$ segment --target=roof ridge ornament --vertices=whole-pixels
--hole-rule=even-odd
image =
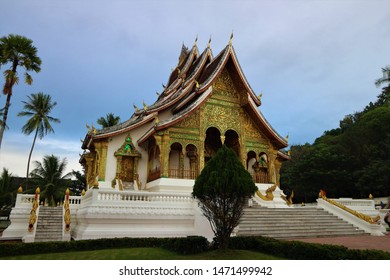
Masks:
[[[212,38],[210,34],[210,37],[208,43],[207,48],[210,48]]]
[[[135,110],[136,114],[139,110],[138,108],[134,103],[133,106]]]
[[[229,46],[232,46],[232,42],[233,36],[234,35],[233,32],[234,31],[232,31],[229,42]]]
[[[198,35],[197,33],[193,46],[196,47],[198,39]]]

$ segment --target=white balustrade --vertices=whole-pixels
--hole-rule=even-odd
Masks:
[[[97,201],[106,202],[110,202],[110,201],[114,202],[118,201],[127,202],[125,201],[132,202],[139,202],[156,203],[154,202],[163,203],[185,203],[189,204],[193,202],[193,198],[189,195],[183,194],[177,194],[145,192],[124,191],[100,190],[95,190],[98,192],[97,197]]]

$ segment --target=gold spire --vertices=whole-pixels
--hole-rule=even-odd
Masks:
[[[95,135],[97,131],[93,124],[92,125],[92,134]]]

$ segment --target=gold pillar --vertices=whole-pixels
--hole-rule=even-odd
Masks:
[[[169,143],[170,139],[169,132],[165,131],[163,135],[162,136],[162,151],[160,151],[162,156],[162,173],[161,171],[162,177],[168,178],[169,176],[169,159],[170,147]]]
[[[99,159],[98,176],[99,180],[105,181],[107,159],[108,141],[104,141],[104,142],[94,142],[95,148],[99,154]]]

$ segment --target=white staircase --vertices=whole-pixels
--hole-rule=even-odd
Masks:
[[[265,236],[280,239],[289,239],[311,237],[348,236],[349,235],[364,235],[365,232],[329,213],[321,209],[312,207],[292,208],[268,208],[255,205],[250,208],[248,207],[244,209],[244,213],[240,222],[237,236]]]
[[[63,207],[49,207],[41,206],[39,212],[35,237],[34,242],[58,241],[62,241],[63,223]]]

